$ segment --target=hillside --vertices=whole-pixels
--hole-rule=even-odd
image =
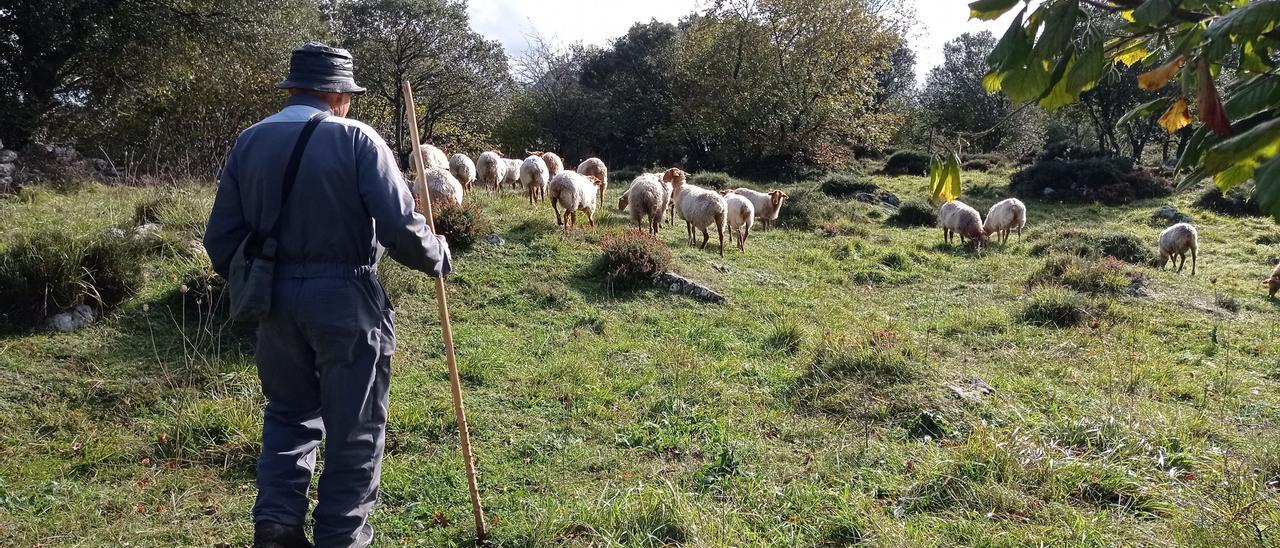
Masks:
[[[1061,228],[1132,233],[1154,253],[1156,200],[1115,208],[1032,203],[1024,237],[979,253],[943,244],[939,228],[898,228],[872,206],[843,204],[842,219],[818,231],[783,228],[752,233],[745,255],[727,246],[725,258],[685,246],[683,225],[662,229],[680,272],[725,293],[728,305],[706,305],[659,289],[613,292],[593,269],[601,234],[625,227],[625,218],[611,209],[598,229],[562,236],[548,207],[531,208],[514,192],[496,200],[482,192],[467,196],[483,204],[505,242],[458,254],[449,295],[483,493],[496,544],[515,546],[843,546],[862,542],[878,546],[1260,546],[1280,544],[1280,349],[1273,305],[1260,284],[1280,250],[1280,235],[1271,219],[1224,217],[1192,206],[1187,192],[1168,201],[1194,217],[1202,235],[1197,276],[1098,260],[1085,263],[1080,279],[1043,275]],[[207,301],[182,306],[181,285],[208,268],[184,244],[197,234],[213,188],[137,189],[94,186],[65,193],[37,190],[0,202],[0,249],[39,227],[62,227],[80,236],[134,223],[135,205],[167,192],[179,197],[162,222],[169,244],[148,258],[146,287],[101,321],[74,334],[27,330],[0,338],[0,546],[247,546],[262,401],[252,359],[252,330],[209,320]],[[372,520],[384,545],[467,545],[471,527],[430,280],[384,262],[383,276],[397,306],[399,330],[381,498]],[[982,211],[1006,194],[1007,174],[967,173],[964,199]],[[924,197],[925,177],[870,178],[903,197]],[[1066,306],[1079,316],[1075,326],[1055,327],[1047,310]],[[614,205],[625,184],[614,182],[604,203]]]

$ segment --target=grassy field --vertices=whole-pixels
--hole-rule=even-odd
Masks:
[[[844,218],[820,230],[777,229],[753,234],[745,254],[730,248],[724,258],[685,246],[683,226],[663,229],[678,271],[724,292],[728,305],[707,305],[657,289],[629,293],[610,290],[593,268],[602,234],[626,226],[618,212],[604,213],[600,229],[562,236],[548,207],[531,208],[515,194],[498,199],[479,197],[507,244],[485,244],[458,256],[449,294],[483,491],[495,544],[510,546],[1029,546],[1280,546],[1280,350],[1276,314],[1260,284],[1280,250],[1280,233],[1269,219],[1225,217],[1191,207],[1190,193],[1166,200],[1194,216],[1202,234],[1197,276],[1093,260],[1086,268],[1106,268],[1097,287],[1040,273],[1053,254],[1039,254],[1064,227],[1131,232],[1152,248],[1161,227],[1150,216],[1165,200],[1114,208],[1033,203],[1024,239],[980,252],[943,245],[940,229],[894,227],[876,207],[843,205]],[[251,356],[252,330],[222,325],[174,295],[192,272],[208,271],[186,248],[211,200],[211,187],[179,188],[182,215],[165,220],[171,241],[148,261],[145,289],[94,326],[74,333],[29,332],[0,336],[0,546],[247,546],[262,401]],[[384,277],[398,308],[399,332],[380,505],[372,519],[383,545],[437,546],[469,544],[471,526],[430,280],[384,263]],[[40,191],[0,202],[0,243],[41,226],[61,226],[82,235],[133,222],[135,205],[160,191],[95,187],[67,194]],[[1006,194],[1007,174],[966,174],[966,200],[983,210]],[[924,197],[924,178],[872,178],[903,197]],[[1074,310],[1078,324],[1059,328],[1044,321],[1053,306]],[[995,392],[962,400],[949,386],[972,391],[986,382]],[[1127,290],[1133,277],[1143,277],[1144,295]],[[626,185],[614,183],[608,205]]]

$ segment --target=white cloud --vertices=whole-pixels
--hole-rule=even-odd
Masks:
[[[580,41],[592,45],[603,45],[624,34],[635,22],[646,22],[652,19],[673,23],[701,6],[700,0],[646,0],[642,1],[590,0],[472,0],[468,7],[472,28],[489,39],[499,40],[510,57],[516,57],[526,50],[530,36],[536,33],[558,44],[570,44]]]
[[[969,0],[903,0],[915,4],[919,25],[913,35],[908,37],[912,47],[917,52],[917,63],[916,68],[919,85],[923,85],[926,76],[930,69],[941,64],[944,58],[944,44],[966,32],[991,31],[998,39],[1010,25],[1018,10],[1012,10],[996,21],[969,20]]]

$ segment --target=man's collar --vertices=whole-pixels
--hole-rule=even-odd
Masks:
[[[291,96],[287,100],[286,106],[305,106],[317,109],[323,111],[330,111],[331,109],[328,103],[322,99],[313,95],[305,93]]]

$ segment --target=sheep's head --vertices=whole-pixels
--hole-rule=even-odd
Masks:
[[[623,193],[619,200],[618,205],[618,211],[624,211],[628,207],[629,203],[629,198],[627,193]]]
[[[603,187],[604,183],[601,179],[593,175],[589,175],[585,177],[594,185],[598,187]]]
[[[785,199],[789,197],[786,193],[780,190],[773,190],[768,193],[771,200],[771,204],[774,210],[779,209],[782,203]]]
[[[674,186],[682,186],[689,174],[686,172],[678,168],[670,168],[664,172],[661,178],[662,181],[670,183]]]
[[[737,192],[733,189],[723,189],[725,190],[720,190],[719,193],[723,196],[728,196]]]

